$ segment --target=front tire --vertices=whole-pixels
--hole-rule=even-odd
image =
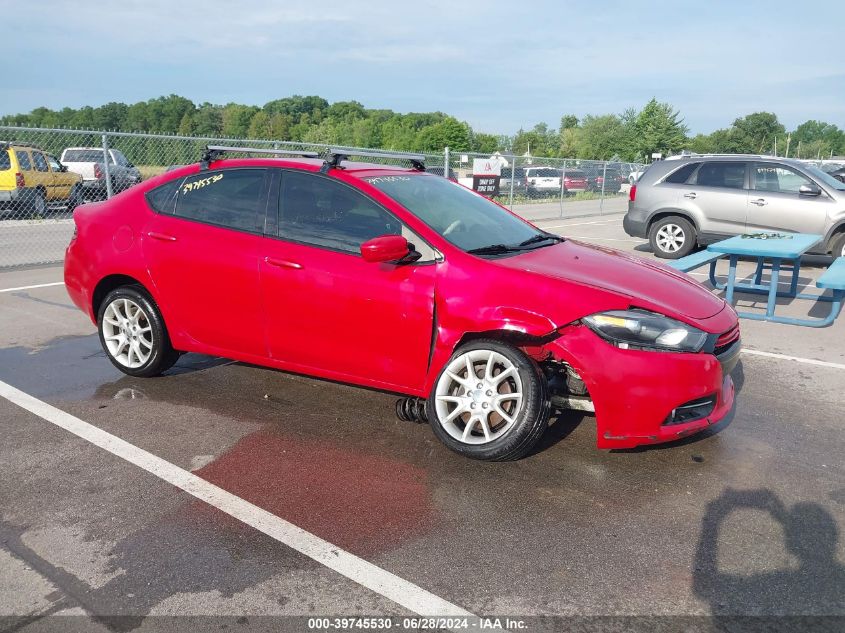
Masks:
[[[689,254],[696,247],[697,237],[693,225],[683,217],[677,216],[669,216],[660,219],[651,226],[649,232],[649,240],[651,248],[657,257],[671,259],[679,259]]]
[[[470,458],[491,461],[515,460],[527,455],[540,439],[547,427],[550,409],[546,391],[546,382],[537,365],[521,350],[492,339],[483,339],[461,346],[443,368],[427,401],[427,414],[435,435],[451,450]]]
[[[170,368],[178,359],[179,353],[173,349],[159,310],[143,289],[137,286],[124,286],[111,291],[103,301],[98,312],[98,328],[101,345],[112,364],[125,374],[137,377],[150,377],[158,375]]]
[[[845,232],[842,232],[835,236],[832,242],[832,254],[834,258],[845,257]]]

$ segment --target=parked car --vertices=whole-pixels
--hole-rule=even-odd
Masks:
[[[621,189],[622,184],[625,180],[617,169],[613,168],[604,169],[601,165],[592,167],[582,168],[587,176],[587,191],[596,192],[603,192],[613,194],[618,193]]]
[[[841,182],[845,183],[845,167],[843,167],[830,172],[829,172],[831,176]]]
[[[730,374],[740,351],[738,320],[732,308],[691,278],[664,265],[544,232],[480,195],[440,177],[410,169],[345,161],[333,153],[330,160],[293,158],[209,159],[153,178],[109,201],[78,207],[74,215],[76,230],[65,255],[65,284],[72,301],[95,322],[105,354],[118,370],[135,377],[154,376],[170,368],[182,352],[198,352],[403,394],[403,415],[428,420],[436,436],[451,449],[468,457],[491,460],[515,459],[528,453],[545,432],[551,406],[595,409],[598,447],[620,448],[675,440],[710,427],[730,412],[735,393]]]
[[[636,183],[647,170],[649,166],[648,165],[644,165],[629,172],[628,177],[628,183],[632,185]]]
[[[522,167],[515,168],[502,166],[501,170],[500,181],[500,196],[510,196],[511,189],[515,195],[525,195],[527,189],[525,171]],[[513,186],[511,186],[512,175],[515,171],[515,178],[513,178]]]
[[[817,252],[845,256],[845,184],[813,166],[800,161],[756,155],[714,155],[655,162],[631,190],[628,208],[622,225],[630,236],[648,238],[657,257],[679,258],[689,254],[695,247],[734,235],[764,230],[800,232],[824,235]]]
[[[48,203],[64,201],[69,211],[82,203],[81,176],[69,170],[52,156],[35,146],[13,143],[0,143],[0,208],[33,213],[42,217],[48,213]]]
[[[105,164],[105,153],[103,148],[91,147],[72,147],[64,150],[60,161],[74,171],[81,174],[83,178],[83,187],[86,198],[101,199],[105,198],[107,193],[106,171],[111,181],[112,193],[118,193],[142,181],[140,172],[125,156],[121,151],[114,149],[108,149],[108,170]]]
[[[587,175],[583,170],[567,168],[563,173],[564,179],[564,194],[583,192],[588,190],[588,179]]]
[[[526,187],[527,194],[532,197],[537,197],[545,195],[559,194],[561,187],[561,170],[555,167],[541,166],[533,166],[524,168]]]

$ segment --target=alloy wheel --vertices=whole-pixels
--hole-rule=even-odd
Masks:
[[[151,325],[148,316],[138,304],[128,298],[115,298],[106,308],[102,319],[103,339],[109,353],[118,363],[131,369],[135,369],[143,366],[149,361],[154,345]]]
[[[658,246],[663,252],[674,253],[680,250],[684,246],[686,239],[684,229],[676,224],[669,223],[664,225],[657,231],[656,238],[656,242]]]
[[[480,349],[468,351],[452,359],[442,374],[435,388],[435,412],[439,423],[450,436],[459,442],[476,445],[490,443],[504,436],[514,425],[523,405],[523,386],[517,367],[505,356],[492,350]]]

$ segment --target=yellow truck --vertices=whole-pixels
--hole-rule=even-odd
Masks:
[[[82,175],[69,171],[57,159],[35,146],[18,143],[0,142],[0,209],[24,216],[33,215],[43,217],[47,215],[49,203],[64,202],[68,211],[83,203]]]

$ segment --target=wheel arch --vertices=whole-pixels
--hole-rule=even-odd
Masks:
[[[149,289],[139,280],[131,276],[123,274],[111,274],[102,278],[96,285],[92,294],[91,301],[92,313],[96,319],[103,301],[110,292],[122,286],[140,286],[152,299],[153,296]]]
[[[672,216],[676,216],[681,217],[689,221],[693,226],[697,234],[700,234],[700,225],[689,211],[673,208],[669,208],[665,209],[661,209],[650,216],[647,222],[646,234],[650,233],[652,226],[661,219]]]
[[[825,237],[824,244],[825,253],[831,253],[833,248],[834,243],[839,236],[845,232],[845,219],[842,219],[832,226],[828,231]]]

